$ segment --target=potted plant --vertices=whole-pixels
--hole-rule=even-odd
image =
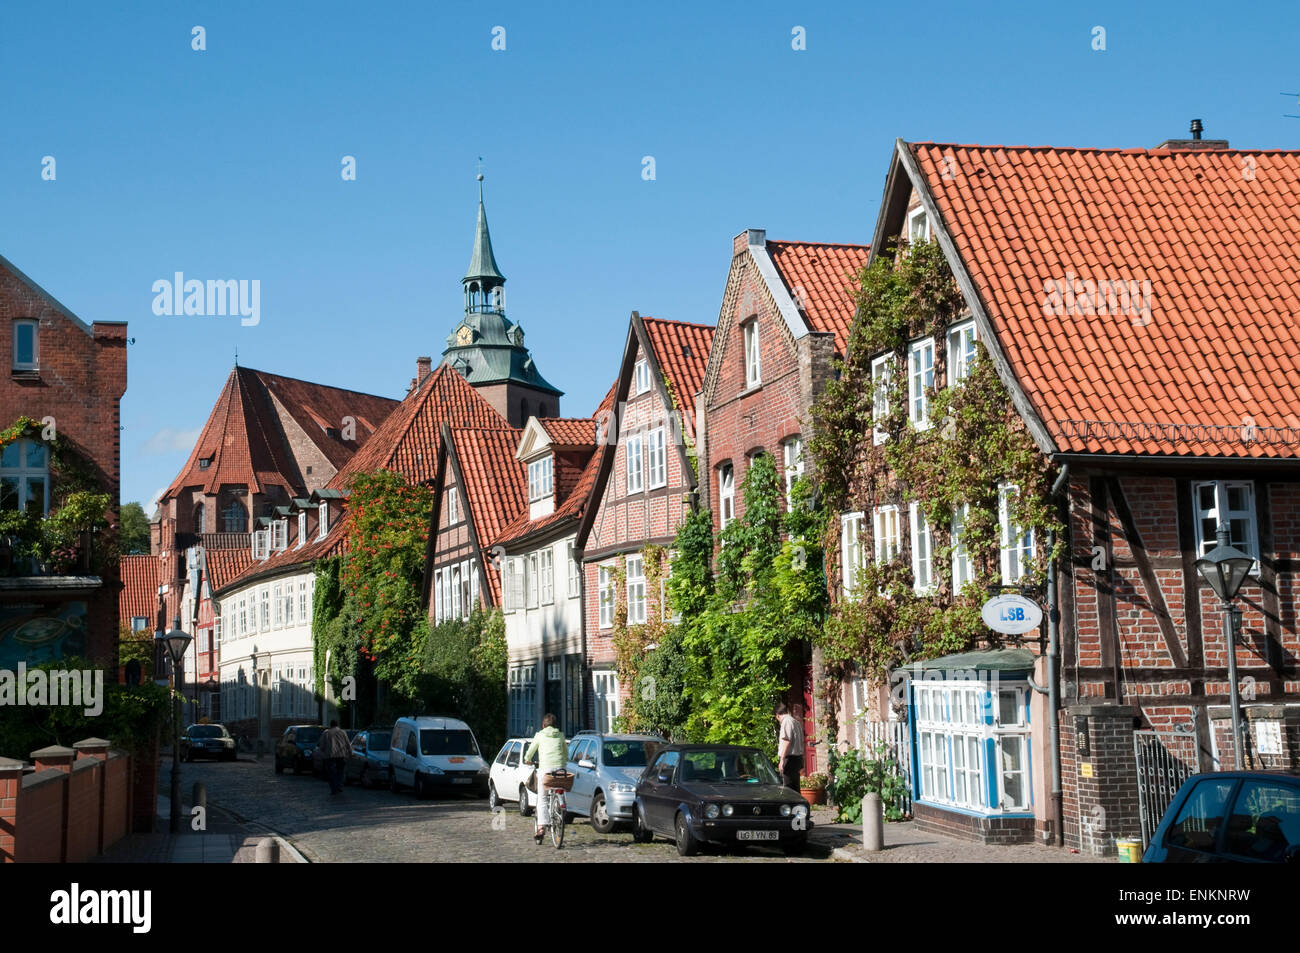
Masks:
[[[802,778],[800,784],[801,796],[811,804],[818,805],[826,803],[826,794],[827,778],[825,774],[816,773]]]

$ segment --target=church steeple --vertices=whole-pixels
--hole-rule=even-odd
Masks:
[[[480,192],[477,221],[470,265],[462,281],[465,294],[465,310],[467,315],[474,313],[491,313],[504,314],[504,284],[506,279],[501,273],[494,256],[483,200],[482,184],[483,176],[481,172],[477,175]]]

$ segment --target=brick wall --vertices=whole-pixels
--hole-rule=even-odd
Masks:
[[[1134,726],[1139,713],[1135,707],[1119,705],[1077,705],[1061,710],[1062,778],[1066,845],[1097,856],[1114,855],[1116,838],[1138,837],[1141,829],[1138,808],[1137,768],[1134,750]]]

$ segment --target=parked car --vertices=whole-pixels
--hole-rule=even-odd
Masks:
[[[313,757],[325,726],[304,724],[287,727],[277,745],[275,755],[275,773],[282,773],[287,767],[298,773],[304,770],[313,770]]]
[[[1143,863],[1235,862],[1300,863],[1300,774],[1261,771],[1257,772],[1222,772],[1193,775],[1185,780],[1162,818],[1143,857]]]
[[[354,781],[366,787],[387,783],[388,779],[388,767],[392,728],[373,728],[357,732],[352,740],[349,757],[345,764],[345,782]]]
[[[633,815],[633,838],[645,844],[657,834],[674,839],[680,856],[694,855],[705,842],[722,845],[780,845],[788,855],[803,853],[812,824],[808,805],[797,792],[784,787],[765,756],[758,749],[731,745],[671,745],[659,751],[638,782]]]
[[[490,809],[495,811],[502,803],[516,802],[520,816],[529,816],[536,809],[538,795],[527,790],[526,783],[533,769],[531,765],[524,764],[522,760],[523,754],[531,740],[530,738],[513,738],[507,740],[492,763],[489,774],[488,800]]]
[[[179,750],[181,758],[188,763],[198,757],[206,757],[233,762],[237,756],[235,740],[222,724],[209,724],[196,724],[188,726],[181,736]]]
[[[484,798],[488,795],[489,767],[482,757],[472,730],[464,721],[448,716],[401,717],[394,727],[390,747],[388,776],[391,789],[396,793],[403,787],[413,788],[417,798],[425,798],[436,791],[473,793]]]
[[[570,745],[567,769],[575,775],[574,785],[566,800],[569,813],[590,818],[593,829],[600,833],[610,833],[618,822],[631,822],[638,783],[643,772],[658,750],[669,743],[660,736],[637,734],[604,734],[594,731],[578,732]]]

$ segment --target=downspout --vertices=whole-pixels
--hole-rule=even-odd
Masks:
[[[1058,580],[1056,559],[1052,559],[1047,566],[1047,612],[1048,626],[1047,685],[1045,689],[1030,678],[1029,683],[1033,689],[1048,696],[1049,727],[1049,743],[1051,750],[1051,788],[1053,835],[1056,846],[1063,846],[1063,802],[1059,729],[1059,680],[1058,676],[1059,634]],[[1056,499],[1064,489],[1068,480],[1069,464],[1064,464],[1049,493],[1049,499]],[[1049,554],[1055,548],[1056,538],[1053,532],[1048,534],[1047,545]]]

